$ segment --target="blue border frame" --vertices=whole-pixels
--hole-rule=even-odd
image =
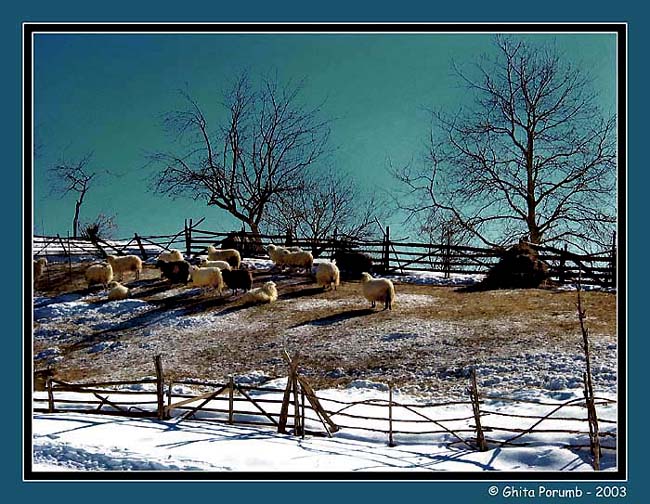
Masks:
[[[216,5],[212,3],[132,2],[125,8],[118,2],[106,5],[75,1],[60,4],[34,1],[27,5],[15,5],[12,12],[3,13],[3,47],[7,67],[18,69],[16,79],[4,79],[2,83],[7,110],[16,120],[3,121],[1,138],[7,141],[9,182],[2,199],[8,211],[5,215],[12,234],[21,241],[22,196],[21,183],[21,117],[21,60],[22,22],[27,21],[258,21],[454,21],[598,22],[624,21],[629,23],[629,67],[628,100],[631,105],[628,120],[628,146],[639,145],[642,118],[646,117],[647,102],[640,97],[645,68],[639,49],[646,46],[646,28],[633,21],[641,15],[640,7],[628,8],[620,3],[546,1],[543,11],[531,12],[538,7],[532,4],[528,13],[516,7],[520,2],[485,3],[477,5],[417,6],[402,1],[397,9],[395,5],[329,2],[328,7],[289,2],[277,5],[267,2],[250,1],[243,5]],[[25,483],[21,481],[21,459],[20,419],[10,406],[21,407],[21,367],[19,363],[21,331],[21,296],[8,296],[3,307],[11,328],[5,342],[9,350],[2,370],[10,399],[3,421],[9,453],[4,457],[11,462],[2,474],[3,488],[18,498],[64,498],[68,501],[92,499],[106,501],[121,497],[150,499],[158,494],[165,499],[196,497],[196,492],[216,498],[275,501],[290,499],[293,493],[303,490],[318,500],[332,500],[362,495],[367,499],[389,502],[406,497],[428,499],[445,497],[498,500],[487,496],[488,483],[457,482],[385,483],[344,482],[300,483],[277,482],[269,483],[182,483],[163,486],[157,483]],[[639,271],[629,278],[627,308],[630,339],[628,397],[638,396],[643,377],[639,374],[646,344],[641,335],[642,326],[638,316],[645,280],[643,272]],[[639,206],[641,192],[646,187],[639,150],[631,149],[628,155],[628,269],[635,268],[644,242],[639,227],[644,210]],[[641,451],[646,447],[630,443],[628,494],[641,480]],[[629,402],[629,439],[642,439],[640,401]],[[20,268],[10,268],[4,277],[16,282],[18,293],[22,289]],[[574,487],[574,483],[547,483],[547,488]],[[21,254],[17,247],[8,249],[18,256],[13,264],[20,264]],[[520,486],[536,487],[535,483],[514,482]],[[578,483],[579,488],[594,487],[593,483]]]

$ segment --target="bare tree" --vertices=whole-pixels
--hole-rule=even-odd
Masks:
[[[59,194],[61,198],[65,197],[68,193],[75,193],[77,198],[75,204],[72,231],[75,238],[79,236],[79,218],[80,210],[86,196],[92,185],[97,173],[89,169],[89,164],[92,158],[93,154],[89,153],[76,162],[69,162],[62,158],[60,162],[49,169],[49,175],[53,194]]]
[[[80,225],[80,232],[82,237],[95,241],[98,239],[105,239],[112,238],[113,234],[117,227],[115,223],[115,215],[105,215],[104,213],[100,213],[91,221],[85,222]]]
[[[187,108],[168,113],[164,120],[167,130],[176,135],[177,147],[176,151],[155,153],[151,158],[162,169],[155,176],[154,190],[170,196],[188,196],[221,208],[249,226],[253,234],[259,234],[268,205],[278,198],[287,198],[302,187],[304,171],[324,155],[329,135],[329,122],[320,118],[320,107],[308,108],[300,102],[300,95],[305,83],[279,85],[277,78],[265,79],[258,91],[253,91],[248,76],[244,73],[224,96],[222,110],[214,130],[208,123],[207,117],[199,103],[186,92],[181,93]]]
[[[549,46],[539,46],[506,37],[496,37],[497,56],[480,60],[471,76],[459,70],[458,74],[475,98],[471,106],[452,115],[441,111],[432,113],[432,125],[425,167],[419,170],[409,166],[391,171],[411,197],[408,201],[401,197],[399,206],[409,214],[431,224],[454,221],[473,237],[489,245],[502,245],[522,238],[536,244],[566,241],[581,249],[595,245],[605,246],[616,221],[615,187],[616,145],[616,122],[614,117],[605,118],[598,109],[589,77],[583,70],[574,67]]]
[[[289,195],[279,198],[270,206],[266,219],[274,232],[286,233],[317,242],[332,237],[335,231],[341,236],[358,239],[369,238],[376,227],[376,219],[384,217],[381,205],[375,197],[362,194],[354,180],[347,176],[328,172],[320,174],[307,175],[300,189]],[[315,254],[320,252],[314,249]]]

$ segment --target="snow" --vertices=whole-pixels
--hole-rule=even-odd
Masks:
[[[538,434],[527,436],[528,447],[492,447],[486,452],[479,452],[461,444],[450,444],[454,439],[448,434],[397,435],[397,447],[388,447],[385,435],[345,427],[330,438],[307,436],[303,439],[276,433],[272,427],[255,427],[186,420],[179,423],[177,417],[166,421],[83,414],[72,411],[52,414],[36,413],[32,419],[33,471],[250,471],[264,473],[279,471],[323,472],[406,471],[592,471],[588,450],[566,447],[586,443],[585,436],[564,434]],[[518,355],[506,357],[486,356],[481,362],[447,368],[439,378],[443,381],[469,377],[472,369],[476,369],[482,391],[505,386],[520,399],[539,402],[566,401],[582,397],[582,371],[585,357],[552,350],[529,355],[523,347]],[[37,296],[34,300],[34,340],[42,344],[34,359],[40,366],[61,360],[61,347],[71,336],[59,328],[61,321],[74,325],[77,336],[85,331],[111,331],[128,323],[132,317],[147,316],[156,310],[155,304],[136,299],[105,302],[102,293],[90,295],[66,294],[51,298]],[[463,336],[453,323],[414,318],[410,321],[391,319],[370,326],[346,327],[346,334],[325,343],[335,356],[343,339],[354,340],[358,348],[379,348],[386,352],[405,351],[427,343],[422,334],[436,335],[438,345],[458,344]],[[153,314],[146,334],[172,328],[182,337],[191,336],[198,327],[218,327],[219,331],[234,331],[244,323],[242,312],[183,314],[180,308]],[[388,389],[381,367],[368,379],[352,379],[345,388],[316,391],[323,401],[383,401],[384,407]],[[617,391],[617,345],[610,343],[592,368],[600,396],[615,400]],[[345,311],[359,306],[349,299],[302,298],[277,301],[281,308],[298,312],[338,309]],[[446,279],[442,274],[412,272],[392,277],[397,281],[431,285],[470,285],[481,280],[482,275],[454,275]],[[549,412],[548,405],[487,400],[485,409],[513,415],[541,415]],[[236,384],[283,389],[287,379],[274,380],[262,370],[253,370],[235,377]],[[436,306],[436,295],[402,293],[396,303],[417,308]],[[89,355],[124,351],[126,344],[108,338],[86,348]],[[462,418],[468,415],[467,406],[451,406],[425,413],[434,418]],[[396,390],[396,402],[417,403],[427,399],[426,390]],[[306,339],[317,323],[286,329],[286,341]],[[599,406],[599,415],[615,423],[601,425],[602,429],[616,430],[617,405]],[[616,452],[605,449],[601,465],[606,471],[617,468]],[[487,423],[504,427],[521,426],[521,419],[486,418]],[[265,269],[273,265],[269,260],[243,259],[247,267]],[[574,425],[582,431],[588,430],[586,422],[564,421],[558,428],[567,429]],[[375,404],[356,407],[359,413],[378,417]],[[197,290],[177,288],[159,295],[195,295]],[[245,319],[247,327],[264,326],[264,317]],[[195,392],[191,387],[175,384],[174,393],[190,394]],[[342,367],[328,372],[331,378],[347,377]],[[386,429],[386,422],[375,421],[365,427]],[[337,329],[344,320],[327,319],[326,323]],[[132,388],[152,392],[152,384]],[[495,322],[508,326],[512,321],[500,320]],[[404,412],[397,411],[395,419],[403,418]],[[38,391],[35,398],[47,397]],[[544,424],[559,424],[549,419]],[[250,392],[264,398],[264,393]]]
[[[83,414],[72,411],[63,413],[35,413],[33,423],[33,471],[209,471],[213,472],[234,471],[259,472],[261,478],[274,472],[363,472],[368,471],[403,472],[443,471],[462,472],[489,471],[592,471],[588,450],[566,446],[585,444],[585,435],[532,433],[524,439],[529,445],[501,447],[493,443],[485,453],[460,443],[452,434],[417,433],[432,429],[433,424],[405,424],[398,421],[414,417],[408,410],[394,406],[393,413],[395,429],[404,428],[417,434],[395,434],[396,447],[388,447],[386,434],[354,429],[354,425],[387,430],[387,421],[332,418],[346,425],[330,438],[306,435],[304,439],[286,434],[278,434],[273,426],[255,427],[202,421],[198,419],[180,421],[178,416],[166,421]],[[345,389],[333,389],[317,392],[325,409],[340,409],[341,405],[332,401],[360,403],[345,412],[387,418],[387,394],[385,385],[368,381],[356,381]],[[560,394],[525,394],[526,404],[494,400],[485,401],[483,411],[532,415],[545,415],[552,407],[538,402],[562,402],[581,397],[575,390]],[[587,427],[585,420],[566,420],[567,416],[574,418],[584,417],[583,408],[566,408],[561,412],[562,420],[545,420],[541,428],[585,431]],[[471,417],[471,405],[453,405],[422,408],[423,414],[434,419],[455,419]],[[521,418],[486,415],[482,421],[484,425],[506,427],[521,426]],[[615,451],[603,450],[602,470],[614,470],[616,465]],[[615,420],[616,406],[600,405],[598,418]],[[396,391],[393,398],[396,403],[417,405],[421,400]],[[472,424],[473,419],[445,423],[451,430]],[[275,380],[264,385],[281,391],[286,380]],[[319,424],[313,420],[307,422],[308,429],[319,430]],[[218,413],[202,413],[199,418],[217,418]],[[79,393],[64,393],[61,398],[80,397]],[[257,398],[270,397],[268,393],[258,393]],[[612,430],[611,426],[601,424],[601,430]],[[535,420],[525,419],[525,425],[531,425]],[[37,397],[46,398],[46,393],[36,393]],[[141,400],[155,400],[153,394]],[[119,393],[110,397],[119,401]],[[499,437],[498,432],[487,436]]]

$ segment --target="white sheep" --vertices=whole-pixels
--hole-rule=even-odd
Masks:
[[[268,281],[260,287],[248,291],[242,298],[243,304],[264,303],[270,303],[276,301],[278,296],[276,285],[273,281]]]
[[[395,299],[395,291],[394,286],[391,280],[381,278],[373,279],[371,275],[365,272],[361,274],[362,294],[370,302],[373,309],[376,305],[376,301],[384,301],[384,309],[392,310],[392,304]]]
[[[179,262],[184,260],[183,254],[179,250],[174,249],[167,251],[161,252],[158,257],[157,260],[165,262]]]
[[[85,274],[85,278],[88,283],[88,287],[95,284],[101,284],[106,287],[113,278],[113,270],[110,264],[93,264],[86,269]]]
[[[299,252],[288,252],[286,256],[283,257],[284,264],[288,265],[293,267],[304,268],[308,271],[312,269],[313,263],[313,257],[311,252],[301,251]]]
[[[270,258],[277,266],[281,266],[285,264],[284,260],[289,253],[287,249],[281,246],[277,246],[273,244],[267,246],[267,251]]]
[[[230,271],[232,268],[230,264],[226,261],[218,260],[220,261],[212,261],[202,258],[200,261],[200,266],[201,268],[210,267],[215,267],[221,269],[219,270],[223,270],[225,269]]]
[[[142,270],[142,260],[137,256],[133,255],[119,256],[109,255],[107,258],[108,262],[112,267],[114,272],[120,280],[123,278],[123,273],[127,271],[135,271],[135,278],[138,279],[140,275],[140,271]]]
[[[197,268],[196,266],[192,266],[190,270],[190,276],[193,286],[198,287],[203,287],[216,288],[219,293],[224,289],[224,283],[220,268],[215,267]]]
[[[34,261],[34,278],[35,280],[42,276],[46,269],[47,263],[47,259],[45,258],[38,258],[40,259]]]
[[[313,266],[313,257],[311,253],[302,250],[292,251],[285,247],[270,244],[267,248],[267,251],[272,261],[278,266],[290,266],[304,268],[308,270]]]
[[[208,261],[219,261],[219,260],[228,262],[233,268],[239,268],[241,261],[241,257],[239,251],[235,249],[217,249],[211,245],[207,247],[208,257]]]
[[[340,282],[340,271],[334,262],[323,262],[316,265],[316,280],[318,285],[326,289],[333,287],[335,291]]]
[[[112,281],[107,285],[110,290],[108,294],[108,301],[119,300],[123,300],[128,298],[129,294],[129,289],[116,281]]]

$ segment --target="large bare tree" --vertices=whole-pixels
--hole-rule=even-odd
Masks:
[[[452,114],[442,111],[432,111],[432,126],[424,167],[409,166],[391,170],[410,198],[399,197],[399,205],[409,216],[431,229],[452,222],[470,236],[489,245],[501,245],[524,238],[535,244],[567,242],[582,250],[607,244],[616,223],[616,117],[605,117],[598,107],[587,71],[574,66],[549,45],[538,45],[514,38],[496,36],[496,56],[479,60],[473,71],[456,71],[474,99],[470,105]]]
[[[279,198],[287,198],[301,188],[304,182],[303,172],[321,158],[326,152],[329,133],[329,121],[322,119],[320,107],[308,107],[300,100],[304,83],[280,85],[277,78],[264,79],[258,90],[253,90],[248,75],[242,74],[225,94],[215,115],[215,125],[209,124],[207,111],[188,92],[182,92],[185,108],[166,114],[164,121],[167,130],[174,134],[177,141],[173,150],[154,154],[151,159],[161,168],[155,177],[155,191],[172,196],[187,196],[205,201],[226,211],[247,225],[254,234],[259,234],[268,205]]]
[[[79,236],[79,218],[81,207],[88,192],[91,189],[93,181],[97,176],[97,172],[90,169],[89,164],[91,162],[93,154],[89,153],[77,161],[67,161],[63,158],[54,166],[49,169],[49,174],[52,194],[59,194],[62,198],[71,193],[76,194],[72,231],[75,238]]]
[[[286,233],[313,241],[317,243],[334,235],[335,231],[342,237],[359,239],[368,238],[377,230],[376,220],[383,218],[385,213],[375,197],[363,194],[353,179],[348,176],[339,174],[334,171],[328,171],[314,174],[307,173],[301,188],[292,194],[279,198],[270,205],[266,219],[273,232]],[[321,252],[314,247],[313,252]]]

